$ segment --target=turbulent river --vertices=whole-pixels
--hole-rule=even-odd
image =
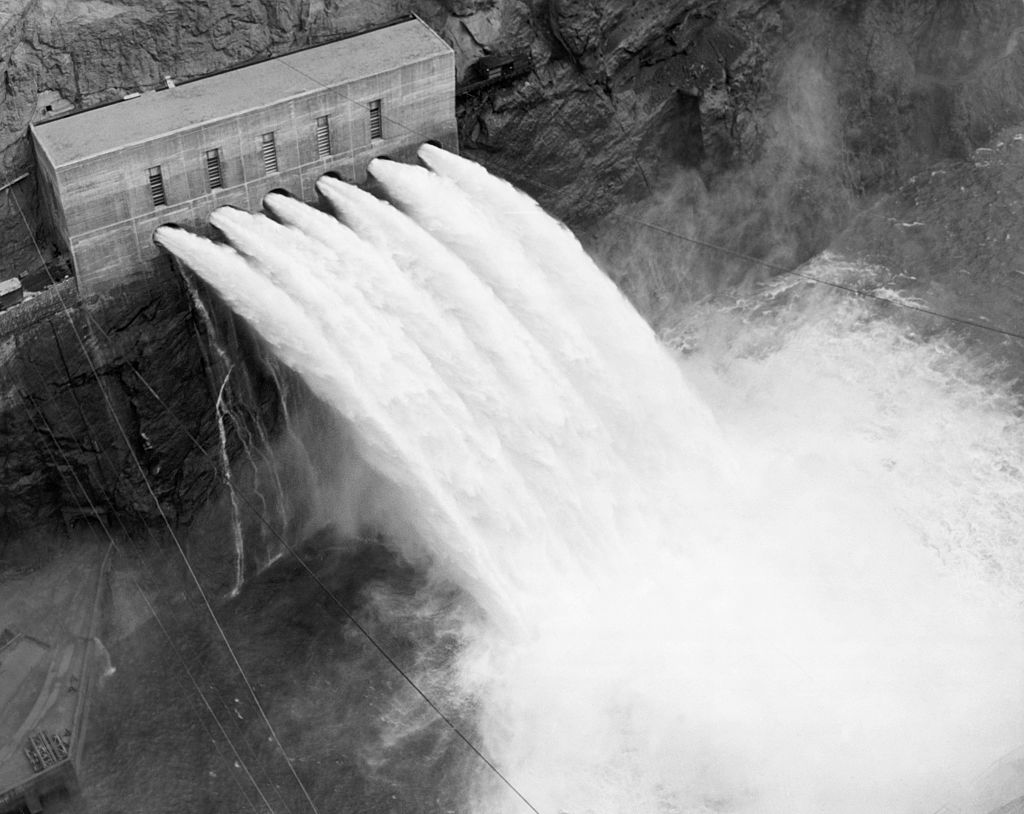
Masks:
[[[1022,635],[1024,423],[1014,402],[972,357],[939,340],[922,340],[853,299],[800,297],[782,284],[728,307],[692,306],[659,339],[566,230],[528,198],[469,162],[425,145],[420,168],[376,159],[370,171],[390,203],[327,176],[317,185],[331,215],[276,193],[265,198],[266,216],[223,207],[211,216],[225,244],[163,226],[156,239],[203,279],[309,387],[331,424],[306,435],[310,459],[346,461],[316,482],[318,521],[331,527],[306,545],[324,556],[368,528],[382,540],[348,552],[347,574],[391,572],[360,592],[335,573],[332,581],[425,692],[510,782],[501,781],[374,652],[350,656],[361,635],[345,621],[287,632],[313,643],[301,648],[266,620],[284,594],[319,595],[302,574],[257,579],[236,601],[262,620],[228,625],[260,661],[276,661],[278,700],[267,704],[290,752],[321,757],[293,763],[321,811],[628,812],[889,812],[982,811],[993,802],[980,788],[991,767],[1024,744],[1024,639]],[[237,788],[263,811],[250,780],[238,773]]]

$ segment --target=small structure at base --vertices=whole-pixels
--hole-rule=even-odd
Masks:
[[[84,747],[90,698],[99,675],[99,654],[102,646],[96,638],[108,559],[104,556],[95,575],[95,590],[78,592],[68,610],[64,632],[53,644],[9,627],[0,631],[0,814],[38,814],[43,811],[49,797],[57,793],[76,794],[79,789],[79,775]]]
[[[0,668],[5,674],[0,685],[0,694],[6,709],[12,711],[20,706],[25,712],[25,717],[13,732],[3,732],[10,739],[0,743],[0,814],[22,811],[41,812],[43,798],[57,791],[76,792],[78,787],[77,767],[80,763],[84,739],[84,723],[90,687],[94,673],[94,641],[81,639],[56,648],[24,635],[17,635],[0,653]]]
[[[21,302],[23,297],[23,288],[20,280],[16,278],[0,280],[0,310],[17,304]]]

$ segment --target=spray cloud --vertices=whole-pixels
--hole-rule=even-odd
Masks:
[[[485,612],[463,618],[454,694],[476,698],[481,745],[541,811],[931,812],[993,760],[1018,744],[1024,721],[1019,560],[1012,541],[1022,519],[1014,485],[1024,428],[1005,401],[979,381],[964,398],[965,370],[946,348],[910,342],[892,325],[870,321],[854,305],[793,323],[778,315],[741,339],[729,338],[681,362],[663,348],[567,233],[518,192],[458,158],[425,146],[421,156],[433,171],[377,161],[371,169],[405,214],[327,178],[320,188],[347,226],[274,195],[266,203],[279,221],[226,209],[213,216],[231,247],[163,228],[157,238],[211,284],[351,428],[359,456],[387,487],[390,533],[417,546]],[[518,811],[523,804],[485,773],[466,790],[466,810]],[[964,494],[984,504],[964,518]]]

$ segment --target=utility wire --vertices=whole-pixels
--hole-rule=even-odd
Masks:
[[[1017,339],[1024,340],[1024,334],[968,319],[947,314],[903,301],[893,299],[880,295],[873,291],[865,290],[849,285],[826,280],[798,270],[800,266],[789,268],[734,250],[706,241],[687,236],[628,215],[617,215],[613,217],[631,221],[645,227],[696,245],[707,248],[757,264],[783,274],[794,276],[804,280],[896,307],[925,314],[975,328]]]
[[[1024,341],[1024,334],[973,320],[948,314],[904,301],[882,296],[873,291],[858,288],[854,286],[824,279],[800,270],[801,266],[786,267],[740,251],[705,240],[686,235],[631,215],[612,212],[610,217],[631,222],[682,241],[767,268],[778,273],[797,277],[803,280],[891,306],[921,313],[959,324]],[[554,193],[560,191],[545,183],[526,178],[500,162],[495,162],[501,165],[502,171],[517,179]]]
[[[62,298],[60,299],[62,306],[96,380],[111,417],[142,478],[147,490],[180,554],[193,581],[230,655],[258,710],[308,803],[315,813],[319,812],[283,746],[239,660],[210,602],[145,473],[116,414],[93,362]],[[311,576],[320,588],[326,592],[333,602],[384,658],[446,724],[535,814],[540,814],[532,804],[511,782],[425,693],[358,621],[342,602],[334,595],[276,530],[247,502],[248,506],[274,534]],[[23,212],[15,199],[16,204],[41,261],[45,262]],[[146,382],[150,392],[156,393]]]
[[[211,706],[180,652],[140,584],[132,577],[133,583],[162,632],[181,663],[199,696],[223,735],[240,766],[271,813],[276,814],[264,795]],[[109,541],[108,552],[112,549],[124,558],[124,552],[117,543],[111,531],[88,492],[49,423],[37,408],[22,393],[22,399],[28,408],[38,416],[46,426],[50,437],[93,515],[98,521],[102,530]],[[46,453],[68,490],[73,493],[66,475],[61,470],[52,452],[44,446]],[[255,812],[256,808],[232,772],[231,774],[240,791]],[[119,515],[115,514],[127,539],[131,538]],[[200,721],[214,742],[212,735],[200,715]]]
[[[199,696],[203,704],[227,742],[235,758],[247,777],[254,787],[263,803],[271,814],[275,814],[275,810],[254,778],[246,763],[242,758],[219,718],[216,714],[187,663],[181,651],[172,638],[152,603],[137,581],[132,577],[132,581],[160,629],[164,637],[174,652],[183,669]],[[250,797],[242,791],[239,783],[239,789],[248,801]],[[255,811],[255,806],[250,800],[250,805]],[[237,782],[237,778],[232,771],[232,776]],[[214,740],[211,734],[211,741]]]
[[[181,543],[174,531],[117,415],[109,396],[103,385],[97,369],[65,302],[58,290],[58,298],[94,377],[112,420],[125,446],[126,450],[137,468],[148,492],[195,585],[210,616],[264,723],[314,814],[321,814],[297,772],[244,669],[241,664]],[[45,260],[16,196],[12,196],[41,262],[45,265]]]
[[[30,409],[30,416],[33,412],[46,427],[47,433],[63,459],[66,467],[73,477],[94,518],[96,518],[111,544],[118,553],[124,556],[124,552],[117,544],[109,528],[69,459],[55,431],[41,411],[22,393],[22,399]],[[132,581],[156,619],[172,647],[178,655],[203,702],[213,717],[244,771],[270,810],[274,814],[274,810],[267,801],[244,761],[238,753],[230,737],[213,711],[204,693],[190,673],[184,660],[140,585],[136,580]],[[132,538],[119,513],[115,511],[114,515],[126,539]],[[70,490],[67,478],[56,464],[51,451],[47,448],[47,454],[58,473]],[[58,417],[64,424],[68,423],[64,411],[56,401]],[[97,444],[97,450],[107,463],[111,464],[106,451]],[[82,420],[86,421],[85,415],[81,415]],[[108,502],[113,503],[108,496]]]
[[[286,60],[286,56],[276,58],[279,62],[296,73],[319,85],[326,90],[335,94],[346,101],[369,112],[370,108],[369,104],[353,98],[343,92],[340,87],[327,85],[322,81],[295,66]],[[381,109],[378,113],[382,119],[395,125],[409,133],[428,141],[434,137],[416,128],[410,127],[400,121],[389,116]]]
[[[243,494],[238,493],[247,507],[293,556],[339,609],[382,656],[467,747],[533,811],[540,814],[533,805],[497,767],[461,730],[415,682],[411,677],[357,619],[338,597],[330,590],[284,538]],[[319,813],[284,749],[237,657],[206,595],[143,470],[114,411],[108,395],[100,382],[98,373],[71,318],[69,310],[61,297],[61,304],[94,374],[109,411],[159,513],[187,568],[218,631],[271,734],[314,812]],[[135,366],[129,365],[149,391],[169,413],[173,413]],[[43,257],[23,212],[15,199],[16,204],[41,261]],[[210,454],[186,427],[189,438],[208,459],[212,460]]]
[[[446,726],[509,788],[534,812],[539,813],[533,805],[491,760],[484,754],[449,716],[427,695],[389,652],[356,617],[353,613],[321,579],[298,552],[248,498],[243,492],[237,490],[236,495],[246,507],[288,552],[332,602],[381,656],[439,717]],[[213,455],[189,430],[184,422],[162,398],[134,365],[128,365],[167,413],[177,421],[195,447],[208,461],[213,462]]]
[[[25,172],[16,177],[15,178],[0,185],[0,191],[3,191],[9,188],[23,180],[29,177],[29,173]]]
[[[787,267],[707,241],[703,241],[631,215],[611,213],[612,218],[629,221],[693,245],[708,249],[759,265],[782,274],[791,274],[805,281],[893,306],[950,320],[949,322],[1016,339],[1024,340],[1024,334],[980,323],[975,320],[938,311],[923,306],[884,297],[873,292],[825,280],[804,271],[799,271],[800,266]],[[292,65],[282,57],[284,65],[325,89],[336,93],[347,101],[369,111],[370,105],[352,98],[338,87],[327,85]],[[560,190],[542,181],[525,177],[511,170],[505,164],[502,171],[517,179],[557,194]],[[408,132],[428,140],[428,134],[382,114],[383,118]],[[651,186],[635,155],[633,159],[649,191]],[[611,111],[611,119],[625,132],[623,124]]]
[[[763,259],[718,244],[679,233],[630,215],[612,212],[609,216],[621,220],[625,220],[689,243],[756,264],[779,273],[791,275],[810,282],[846,292],[862,298],[921,313],[963,325],[1024,341],[1024,334],[941,312],[882,296],[876,293],[840,283],[832,282],[798,270],[800,266],[784,267]],[[369,105],[354,99],[346,94],[338,86],[330,86],[290,64],[283,57],[279,60],[287,67],[351,103],[370,111]],[[542,182],[525,177],[500,162],[492,162],[501,165],[504,173],[528,184],[558,195],[560,190]],[[381,113],[383,118],[413,135],[429,140],[430,135]],[[649,191],[651,187],[642,168],[634,154],[633,159]],[[612,110],[610,116],[625,134],[624,126]]]

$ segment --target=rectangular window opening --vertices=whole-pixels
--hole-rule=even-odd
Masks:
[[[331,155],[331,150],[329,120],[328,116],[321,116],[316,119],[316,148],[318,157],[325,157]]]
[[[163,206],[167,204],[161,166],[149,167],[148,174],[149,184],[152,200],[154,206]]]
[[[223,187],[223,180],[220,153],[219,147],[214,149],[207,150],[205,154],[208,185],[209,189],[212,190]]]
[[[263,163],[265,174],[270,174],[278,171],[278,165],[274,132],[270,132],[262,135],[262,145],[261,150]]]
[[[378,99],[370,102],[368,106],[370,118],[370,139],[376,139],[383,138],[382,100]]]

